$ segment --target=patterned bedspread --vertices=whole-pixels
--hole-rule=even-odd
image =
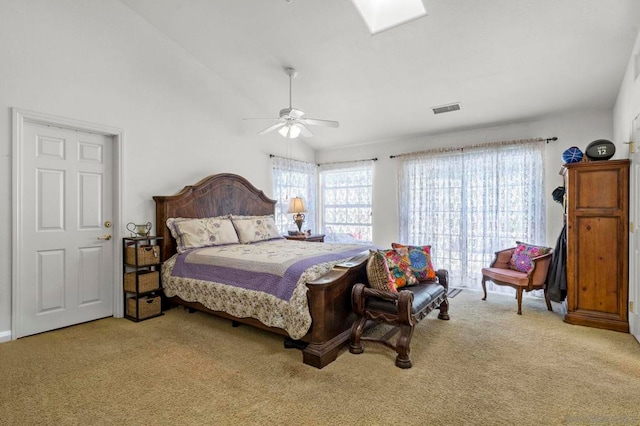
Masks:
[[[337,264],[347,260],[367,249],[368,246],[349,244],[323,244],[279,239],[250,244],[240,244],[202,248],[175,255],[163,264],[163,286],[165,294],[170,297],[177,296],[186,301],[200,303],[210,309],[224,312],[240,318],[253,317],[268,326],[282,328],[294,339],[301,339],[311,327],[311,318],[308,307],[306,283],[324,275]]]

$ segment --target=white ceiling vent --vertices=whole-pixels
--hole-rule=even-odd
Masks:
[[[432,107],[434,114],[439,114],[448,112],[457,111],[461,109],[460,107],[460,103],[451,103],[453,104],[444,105],[436,107]]]

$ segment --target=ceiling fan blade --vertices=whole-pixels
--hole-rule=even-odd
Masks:
[[[285,122],[279,122],[275,124],[269,127],[268,127],[257,133],[258,135],[262,135],[272,131],[278,129],[286,124]]]
[[[301,118],[300,121],[305,124],[312,125],[322,126],[327,127],[335,127],[335,128],[339,127],[339,122],[337,121],[308,118]]]
[[[279,122],[280,120],[280,118],[244,118],[241,120],[266,120],[275,122]]]
[[[300,128],[302,136],[307,137],[313,137],[313,133],[306,128],[302,123],[299,122],[295,124]]]

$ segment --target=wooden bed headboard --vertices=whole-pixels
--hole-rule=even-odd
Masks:
[[[274,214],[276,201],[269,198],[260,190],[255,187],[246,179],[238,175],[227,173],[210,175],[193,185],[184,187],[181,191],[174,195],[152,197],[156,204],[156,236],[165,238],[161,241],[164,262],[176,252],[176,243],[166,225],[167,219],[180,217],[189,218],[199,218],[221,216],[230,214],[241,215],[263,215]]]

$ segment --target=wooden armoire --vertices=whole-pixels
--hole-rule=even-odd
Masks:
[[[628,315],[628,217],[629,193],[629,160],[609,160],[573,163],[565,165],[564,172],[566,199],[567,241],[567,289],[565,322],[574,324],[601,328],[624,332],[629,332]]]

